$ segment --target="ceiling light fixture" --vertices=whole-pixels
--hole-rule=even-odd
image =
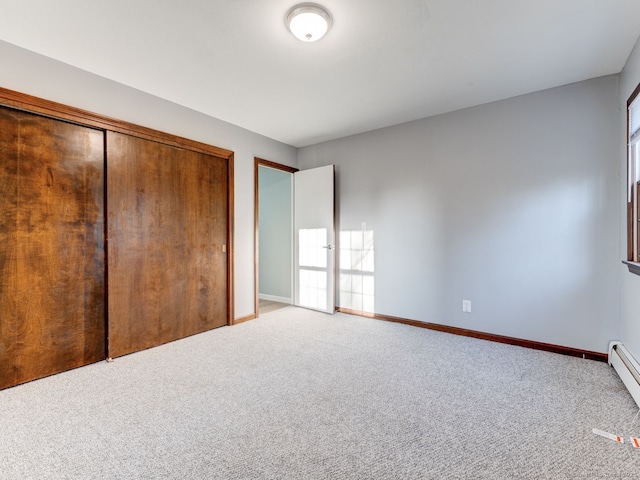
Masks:
[[[295,37],[304,42],[313,42],[318,40],[324,36],[330,27],[332,22],[332,18],[327,10],[321,6],[313,3],[304,3],[293,6],[287,13],[285,17],[285,23],[287,27]]]

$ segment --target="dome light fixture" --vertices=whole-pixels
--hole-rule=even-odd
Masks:
[[[287,27],[295,37],[304,42],[313,42],[318,40],[323,37],[331,26],[332,19],[328,11],[323,7],[317,4],[311,3],[301,3],[291,8],[287,13],[285,17],[285,23]]]

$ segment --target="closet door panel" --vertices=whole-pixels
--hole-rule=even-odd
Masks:
[[[195,334],[226,324],[227,320],[227,261],[223,249],[227,236],[227,221],[226,160],[125,135],[109,132],[107,140],[108,174],[108,196],[109,356],[115,357]]]
[[[0,389],[9,386],[16,384],[17,334],[18,326],[16,305],[17,251],[18,159],[18,144],[19,130],[13,123],[19,120],[14,119],[11,111],[4,109],[0,109]]]
[[[0,128],[2,185],[0,240],[0,331],[2,346],[0,350],[1,386],[9,386],[98,361],[106,357],[105,342],[103,215],[104,183],[104,136],[100,131],[32,114],[0,108]]]

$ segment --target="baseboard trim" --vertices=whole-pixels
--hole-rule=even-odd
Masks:
[[[291,304],[293,303],[291,298],[271,295],[265,294],[259,294],[259,299],[264,300],[276,302],[280,303]]]
[[[608,361],[607,353],[603,353],[550,344],[540,342],[493,334],[455,327],[424,322],[385,315],[356,311],[338,307],[337,311],[343,313],[402,324],[463,336],[512,345],[566,355],[592,360],[604,362]]]
[[[257,318],[256,314],[254,313],[241,317],[239,317],[235,319],[232,325],[235,325],[249,321],[254,319]]]

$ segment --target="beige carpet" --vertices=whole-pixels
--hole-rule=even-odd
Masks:
[[[613,370],[606,364],[341,314],[329,315],[288,307],[234,327],[225,327],[160,347],[68,372],[0,392],[0,479],[536,479],[636,479],[640,477],[640,451],[593,435],[593,428],[626,435],[639,432],[638,425],[630,426],[638,409]]]

